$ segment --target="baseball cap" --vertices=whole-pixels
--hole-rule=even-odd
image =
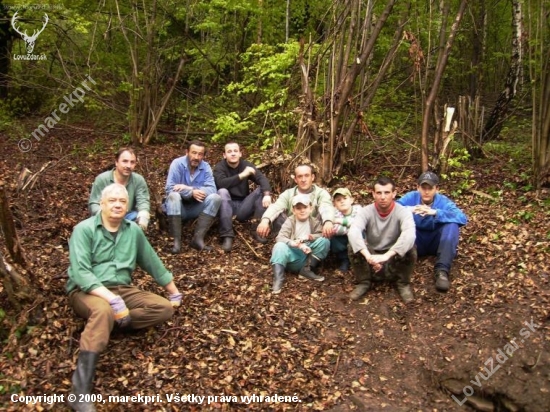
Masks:
[[[349,197],[351,197],[351,192],[346,188],[338,188],[333,192],[332,196],[333,200],[336,195],[341,195]]]
[[[439,180],[438,176],[434,173],[429,171],[427,172],[422,173],[418,179],[418,184],[421,185],[424,183],[430,184],[428,185],[433,186],[439,185]]]
[[[301,194],[294,196],[292,200],[292,206],[296,206],[297,204],[310,205],[311,203],[310,195],[306,194]]]

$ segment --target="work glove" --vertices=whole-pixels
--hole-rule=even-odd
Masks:
[[[169,294],[169,300],[173,308],[178,307],[181,305],[182,299],[182,294],[180,293]]]
[[[150,219],[150,215],[148,211],[140,211],[137,216],[136,220],[138,225],[140,226],[143,231],[146,231]]]
[[[115,321],[120,328],[125,328],[129,326],[131,321],[131,316],[130,318],[129,310],[126,306],[124,300],[119,296],[114,297],[109,303],[114,313],[114,317]]]

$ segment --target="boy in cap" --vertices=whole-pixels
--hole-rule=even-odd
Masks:
[[[421,174],[418,180],[417,189],[404,195],[397,202],[404,206],[409,206],[413,214],[416,227],[416,243],[418,256],[432,255],[436,256],[436,262],[434,268],[435,285],[437,290],[444,293],[450,288],[449,275],[453,259],[456,255],[459,239],[459,228],[467,223],[467,216],[447,197],[439,193],[439,177],[434,173],[429,171]]]
[[[333,203],[336,210],[335,213],[333,236],[330,240],[331,250],[337,256],[339,264],[338,271],[347,272],[350,266],[350,261],[348,255],[348,241],[347,234],[353,220],[361,206],[353,204],[354,200],[348,188],[337,188],[332,195]]]
[[[325,278],[312,271],[327,256],[331,242],[322,236],[323,226],[320,219],[311,217],[313,209],[310,194],[300,194],[292,198],[292,215],[285,220],[277,237],[272,253],[271,262],[273,270],[273,283],[272,294],[280,293],[284,280],[285,270],[299,273],[299,277],[322,282]]]

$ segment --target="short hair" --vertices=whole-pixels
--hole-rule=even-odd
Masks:
[[[296,166],[294,170],[296,173],[296,169],[300,167],[309,167],[312,175],[316,174],[314,167],[314,165],[312,164],[301,163]]]
[[[137,157],[134,151],[131,147],[122,147],[116,152],[115,156],[115,160],[118,161],[122,153],[127,152],[128,152],[136,157],[137,160]]]
[[[236,144],[238,147],[240,151],[241,149],[241,147],[239,143],[235,141],[229,141],[225,143],[224,147],[224,151],[226,150],[226,146],[232,144]]]
[[[128,192],[125,186],[121,184],[117,183],[112,183],[104,188],[101,193],[101,200],[103,200],[107,198],[110,194],[111,193],[116,190],[121,190],[124,194],[127,199],[129,198]]]
[[[374,190],[376,184],[383,186],[390,184],[392,185],[392,191],[396,189],[396,185],[394,181],[390,178],[385,176],[380,176],[382,177],[378,177],[373,183],[372,186],[372,190]]]
[[[188,141],[186,148],[189,151],[192,145],[198,146],[200,147],[204,147],[206,153],[206,147],[205,143],[199,140],[193,140],[189,142]]]

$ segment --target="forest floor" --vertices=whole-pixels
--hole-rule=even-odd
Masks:
[[[93,392],[107,401],[97,406],[99,411],[297,410],[368,411],[518,411],[541,412],[550,411],[550,203],[548,190],[537,196],[527,181],[527,164],[517,165],[501,152],[464,166],[472,172],[472,185],[461,192],[460,176],[442,183],[441,189],[467,213],[470,222],[462,229],[458,256],[452,269],[452,286],[447,294],[436,293],[432,276],[433,258],[420,259],[412,280],[416,300],[406,307],[390,285],[379,284],[357,303],[347,298],[354,285],[352,273],[339,273],[330,257],[321,269],[326,279],[323,283],[304,281],[288,275],[282,294],[272,297],[269,260],[272,243],[257,245],[251,238],[249,225],[236,224],[238,233],[232,253],[222,253],[215,227],[208,233],[208,242],[216,247],[212,253],[199,253],[186,247],[180,255],[170,255],[171,240],[153,221],[147,236],[184,294],[184,302],[170,321],[154,329],[114,335],[98,364]],[[0,134],[0,179],[5,182],[21,243],[31,266],[26,276],[32,280],[38,299],[18,314],[8,302],[5,288],[0,284],[1,309],[0,411],[66,410],[62,403],[26,405],[12,401],[12,394],[31,396],[69,394],[83,320],[78,319],[68,305],[64,289],[68,262],[68,239],[75,224],[87,217],[87,199],[93,178],[112,164],[113,154],[123,142],[83,131],[56,129],[23,154],[14,140]],[[383,171],[397,180],[399,195],[415,188],[416,167],[397,167],[407,162],[407,153],[395,153],[391,156],[372,158],[367,165],[339,178],[363,205],[372,201],[366,184]],[[183,143],[155,144],[139,150],[138,172],[145,176],[152,190],[162,196],[168,166],[173,158],[184,154]],[[35,174],[46,166],[24,190],[16,191],[17,177],[23,167]],[[138,270],[134,277],[136,285],[163,294],[149,276]],[[159,396],[151,403],[108,401],[109,396],[141,396]],[[214,145],[206,156],[212,166],[221,158],[221,148]],[[183,238],[189,239],[193,229],[186,225]],[[24,321],[7,337],[16,320]],[[273,395],[290,397],[283,403]],[[268,176],[282,171],[265,169]],[[257,395],[250,402],[240,397]]]

